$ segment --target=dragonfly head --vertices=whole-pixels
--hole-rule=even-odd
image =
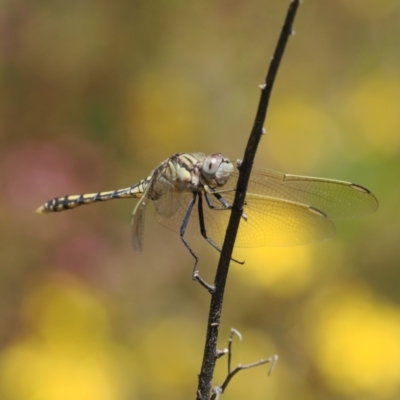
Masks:
[[[234,167],[230,160],[219,153],[208,155],[204,161],[202,168],[202,174],[206,181],[214,186],[222,186],[226,184],[231,175],[234,171]]]

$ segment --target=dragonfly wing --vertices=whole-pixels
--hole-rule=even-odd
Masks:
[[[131,221],[132,244],[135,251],[137,252],[141,252],[143,248],[143,239],[144,231],[145,213],[146,207],[149,200],[146,195],[140,199],[135,208],[132,214]]]
[[[303,204],[297,202],[252,194],[247,194],[246,201],[245,212],[248,220],[241,219],[236,245],[242,247],[275,246],[287,246],[300,245],[318,242],[332,237],[335,233],[335,227],[332,221],[324,213],[313,207]]]
[[[246,205],[244,211],[247,217],[247,221],[241,220],[236,243],[237,247],[280,246],[287,246],[298,245],[316,242],[327,239],[335,234],[335,228],[333,223],[325,214],[314,208],[300,203],[252,194],[247,194],[246,199]],[[203,201],[203,208],[206,231],[208,236],[220,246],[223,242],[230,216],[230,210],[217,210],[209,208],[207,204]],[[179,231],[181,225],[190,200],[192,196],[183,196],[181,206],[172,218],[157,219],[161,224],[174,231]],[[186,231],[186,235],[200,237],[198,208],[194,206]],[[232,205],[234,191],[222,193],[225,199]]]
[[[260,168],[254,168],[249,183],[244,210],[247,216],[247,222],[242,218],[237,238],[236,245],[241,247],[264,246],[287,246],[311,243],[327,239],[334,235],[335,231],[334,225],[331,219],[336,218],[356,217],[373,212],[378,208],[378,202],[375,196],[369,191],[361,186],[347,182],[320,178],[291,175]],[[220,246],[223,242],[230,215],[230,210],[217,210],[210,208],[203,200],[204,219],[207,235]],[[193,193],[181,193],[179,205],[170,217],[166,212],[162,217],[159,212],[156,219],[164,226],[171,230],[179,232],[183,220],[189,203],[192,199]],[[217,192],[226,200],[228,204],[232,205],[239,172],[235,172],[227,184]],[[185,234],[200,237],[198,207],[194,206]],[[221,207],[220,203],[214,196],[210,195],[215,206]]]
[[[170,186],[166,186],[166,190],[164,191],[163,195],[158,198],[158,199],[154,201],[158,218],[159,219],[167,218],[168,219],[172,217],[177,211],[181,206],[181,199],[184,192],[175,190],[173,186],[169,185]]]
[[[348,182],[328,179],[286,174],[262,168],[255,167],[252,172],[248,188],[248,192],[264,196],[292,201],[312,206],[324,212],[332,219],[339,218],[357,217],[371,213],[377,210],[378,206],[378,202],[375,196],[367,189],[359,185]],[[239,174],[235,172],[231,185],[236,186],[236,182]]]
[[[169,191],[166,197],[163,197],[156,201],[156,220],[163,226],[175,232],[180,232],[183,221],[186,215],[189,203],[193,197],[193,193],[187,192]],[[193,220],[191,229],[187,229],[186,234],[189,234],[193,236],[200,236],[200,232]],[[190,218],[190,220],[195,219],[197,220],[197,218]],[[196,209],[196,216],[197,214],[197,207]]]

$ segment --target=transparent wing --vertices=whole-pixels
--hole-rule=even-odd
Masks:
[[[136,206],[132,214],[131,221],[131,234],[132,234],[131,238],[133,247],[136,252],[141,252],[143,248],[143,239],[144,231],[145,213],[146,207],[149,200],[147,196],[143,196],[139,201]]]
[[[164,186],[163,194],[156,200],[154,202],[156,208],[157,214],[165,218],[169,218],[173,216],[181,206],[182,201],[182,197],[184,192],[176,190],[172,185],[166,182]]]
[[[378,209],[378,202],[375,196],[367,189],[359,185],[343,181],[286,174],[262,168],[255,167],[252,172],[248,188],[248,193],[254,193],[265,196],[293,201],[312,206],[322,211],[332,219],[342,218],[357,217],[371,213]],[[235,187],[239,173],[235,173],[230,185]]]
[[[250,181],[244,210],[247,216],[247,222],[242,219],[239,230],[236,245],[241,247],[264,246],[284,246],[305,244],[324,240],[334,235],[335,230],[333,222],[329,219],[361,216],[375,211],[378,207],[378,202],[374,195],[361,186],[346,182],[326,179],[298,176],[285,174],[260,168],[255,168]],[[225,234],[230,214],[230,210],[211,210],[203,200],[204,217],[207,235],[221,246]],[[179,231],[192,194],[183,194],[180,199],[180,205],[171,216],[156,214],[156,219],[164,226],[174,231]],[[227,184],[219,193],[226,199],[228,203],[232,204],[238,176],[236,172]],[[193,210],[186,232],[187,235],[200,236],[197,205]],[[215,206],[222,206],[213,196],[212,200]]]
[[[176,216],[177,211],[182,205],[181,199],[184,192],[177,191],[173,185],[168,180],[161,178],[156,182],[157,192],[159,196],[154,202],[156,207],[157,215],[161,218],[167,220],[171,218],[175,215]],[[147,205],[150,200],[151,196],[155,196],[156,194],[153,187],[153,182],[150,183],[143,196],[134,209],[131,220],[132,245],[136,252],[141,252],[143,248],[143,241],[144,229],[145,213]],[[152,179],[158,179],[154,175]]]
[[[286,200],[270,198],[263,196],[248,194],[246,198],[246,206],[245,210],[247,221],[242,218],[236,242],[238,247],[277,246],[287,246],[305,244],[324,240],[334,235],[335,227],[331,220],[324,214],[306,205]],[[219,245],[222,245],[230,215],[230,210],[216,210],[209,208],[207,204],[203,202],[204,217],[207,235]],[[185,204],[179,208],[176,214],[169,219],[156,214],[157,220],[164,226],[175,231],[179,231],[191,196],[184,196]],[[194,207],[186,232],[189,235],[200,237],[198,208]],[[225,198],[229,201],[233,200],[231,191]]]

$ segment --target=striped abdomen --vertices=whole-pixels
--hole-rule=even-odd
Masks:
[[[42,213],[57,212],[72,209],[81,205],[121,198],[140,198],[148,185],[150,179],[146,178],[140,182],[128,188],[118,190],[95,193],[75,195],[69,195],[62,197],[58,197],[48,201],[36,210],[37,213]]]

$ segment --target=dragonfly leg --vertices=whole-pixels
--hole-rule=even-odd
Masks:
[[[198,204],[199,222],[201,235],[205,238],[207,242],[213,246],[217,251],[221,253],[221,249],[212,239],[207,236],[204,220],[203,205],[202,196],[200,193],[199,198]],[[243,265],[245,261],[239,261],[233,258],[231,258],[231,260],[239,264]],[[207,203],[210,207],[210,205],[209,201],[212,199],[208,199],[207,193],[205,193],[206,201],[207,199]],[[209,208],[216,209],[212,207],[211,207]]]
[[[206,200],[209,207],[210,208],[216,210],[227,210],[232,209],[232,205],[230,205],[228,201],[219,193],[214,190],[214,189],[207,187],[207,189],[205,193]],[[210,196],[211,193],[223,206],[224,207],[218,207],[214,205]],[[243,213],[242,211],[242,216],[241,216],[246,222],[248,218],[244,211]]]
[[[192,279],[198,282],[211,293],[215,292],[215,287],[212,285],[210,285],[202,279],[198,272],[196,268],[199,260],[197,256],[191,248],[186,240],[184,236],[190,216],[196,201],[197,193],[194,193],[192,198],[189,204],[184,218],[180,230],[180,236],[183,243],[195,260],[192,275]]]
[[[228,210],[232,208],[232,207],[226,199],[220,194],[213,189],[207,187],[207,189],[205,192],[205,197],[209,208],[216,210]],[[212,201],[210,194],[211,194],[222,204],[222,208],[221,206],[215,206]]]
[[[200,230],[202,237],[218,251],[221,252],[221,248],[210,238],[207,236],[204,219],[203,206],[203,201],[201,193],[199,196],[198,206],[199,220]],[[206,196],[206,200],[207,198],[207,194],[205,194]],[[207,202],[209,205],[208,201]]]

